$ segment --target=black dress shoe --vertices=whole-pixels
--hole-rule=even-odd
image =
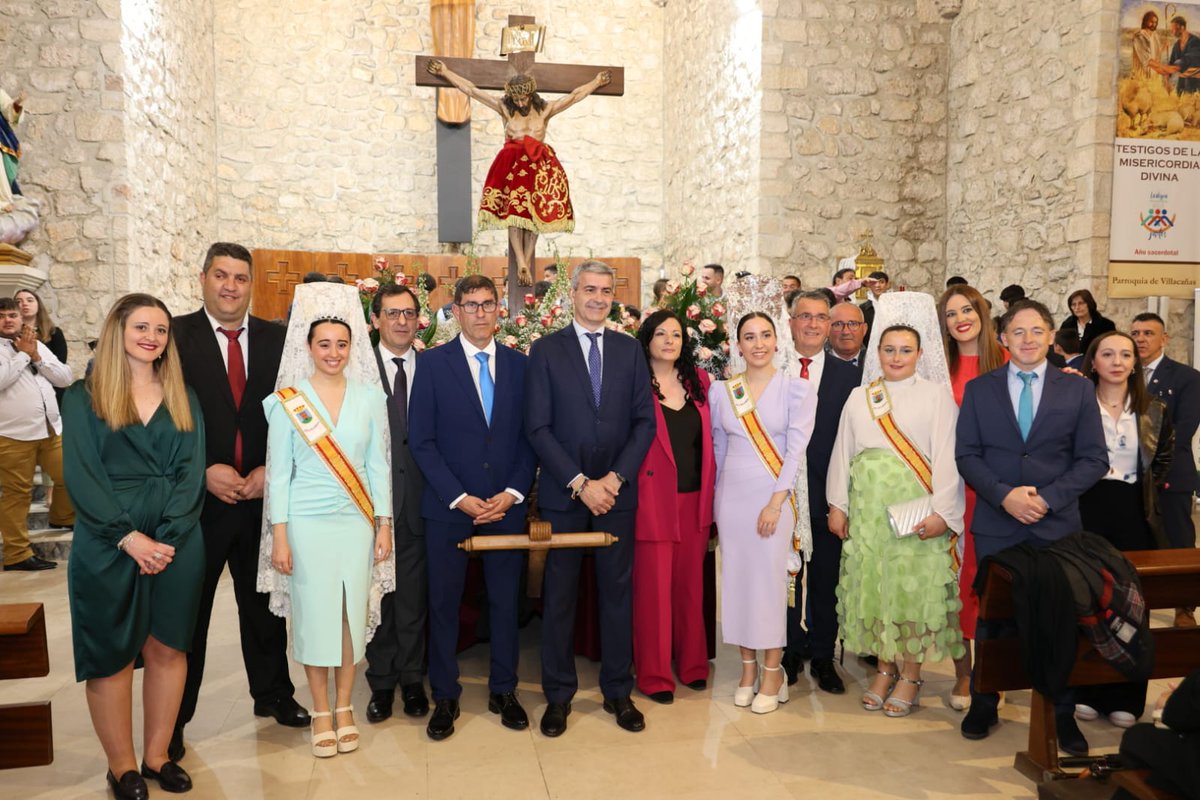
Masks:
[[[254,714],[259,717],[273,717],[278,724],[290,727],[307,727],[312,722],[309,713],[295,701],[292,696],[269,702],[256,702],[254,706]]]
[[[605,699],[603,706],[605,711],[615,715],[617,723],[622,729],[632,732],[639,732],[645,729],[645,723],[643,714],[637,710],[630,698],[626,696],[621,698]]]
[[[685,683],[689,688],[696,691],[704,691],[707,687],[707,679],[699,679]]]
[[[661,691],[659,692],[654,692],[647,695],[654,702],[665,705],[673,704],[674,700],[674,692],[670,691]]]
[[[797,682],[799,673],[802,669],[803,661],[800,653],[792,651],[788,651],[783,654],[781,664],[785,670],[787,682],[789,686],[793,685]]]
[[[403,710],[406,715],[412,717],[422,717],[429,713],[429,702],[422,682],[404,684],[401,688],[401,695],[403,703]]]
[[[1063,713],[1056,713],[1056,729],[1059,749],[1070,755],[1085,757],[1089,755],[1089,748],[1088,743],[1074,719],[1073,710]]]
[[[141,773],[144,778],[156,780],[163,791],[174,793],[184,793],[190,791],[193,787],[191,778],[185,770],[177,764],[169,760],[157,771],[152,770],[143,762],[141,769]]]
[[[46,560],[34,555],[22,561],[3,566],[3,571],[38,571],[54,569],[58,566],[57,562]]]
[[[817,679],[819,688],[825,692],[833,694],[844,694],[846,690],[843,681],[837,672],[832,659],[813,660],[810,665],[810,674]]]
[[[366,710],[366,717],[369,723],[379,723],[391,717],[393,712],[394,694],[394,689],[373,691]]]
[[[524,730],[528,728],[529,722],[527,715],[514,692],[500,694],[489,693],[488,707],[489,711],[500,715],[502,724],[506,727],[515,730]]]
[[[991,727],[997,725],[999,721],[996,709],[988,704],[973,700],[972,704],[963,719],[960,729],[963,737],[972,740],[981,740],[988,737]]]
[[[546,736],[551,738],[560,736],[565,732],[567,725],[567,717],[571,712],[571,705],[567,703],[558,703],[550,702],[547,707],[540,722],[540,730]]]
[[[454,733],[454,722],[460,715],[459,701],[455,699],[436,700],[433,714],[427,726],[427,733],[430,738],[436,741],[444,740]]]
[[[178,726],[174,728],[170,742],[168,746],[167,754],[170,761],[177,762],[181,761],[186,753],[186,748],[184,743],[183,726]]]
[[[149,791],[144,779],[136,770],[129,770],[123,774],[119,782],[110,770],[107,774],[107,781],[115,796],[119,800],[148,800]]]

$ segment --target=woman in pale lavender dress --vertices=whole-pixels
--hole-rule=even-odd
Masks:
[[[715,513],[720,539],[722,570],[722,626],[724,642],[740,646],[743,672],[734,698],[735,706],[751,706],[756,713],[768,713],[788,699],[786,682],[780,664],[786,637],[786,615],[789,578],[788,563],[797,519],[792,507],[795,485],[806,478],[798,473],[814,424],[817,396],[805,380],[788,378],[772,364],[777,348],[774,322],[766,315],[755,311],[742,317],[737,324],[737,346],[747,365],[745,371],[726,381],[714,382],[709,393],[717,474]],[[763,673],[757,697],[753,692],[758,673],[757,650],[763,650]],[[755,429],[766,433],[758,448],[750,437]]]

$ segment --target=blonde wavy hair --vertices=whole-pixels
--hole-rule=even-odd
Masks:
[[[177,430],[190,432],[195,426],[172,330],[172,316],[164,303],[149,294],[133,293],[119,299],[108,314],[97,342],[92,372],[87,381],[94,413],[114,430],[141,422],[132,393],[132,376],[124,343],[125,329],[129,316],[138,309],[149,307],[157,308],[166,314],[168,321],[168,337],[166,347],[153,366],[162,384],[165,405]]]

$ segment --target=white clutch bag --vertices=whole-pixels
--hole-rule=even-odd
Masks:
[[[915,526],[934,512],[932,504],[932,495],[927,494],[909,501],[890,505],[887,508],[888,521],[893,533],[897,538],[901,538],[916,534]]]

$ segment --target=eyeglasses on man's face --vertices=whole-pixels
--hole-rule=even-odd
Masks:
[[[488,300],[483,302],[469,301],[462,303],[456,304],[465,312],[469,314],[475,314],[481,311],[485,313],[492,313],[497,309],[498,303],[494,300]]]
[[[809,323],[815,321],[823,324],[829,322],[830,318],[829,314],[815,314],[807,312],[803,312],[801,313],[789,315],[792,320],[798,320],[804,323]]]
[[[831,324],[831,330],[840,330],[844,329],[853,331],[864,325],[864,322],[856,321],[836,321]]]
[[[419,313],[416,309],[406,309],[391,308],[383,310],[382,314],[388,321],[397,321],[403,318],[407,320],[414,320],[418,317]]]

